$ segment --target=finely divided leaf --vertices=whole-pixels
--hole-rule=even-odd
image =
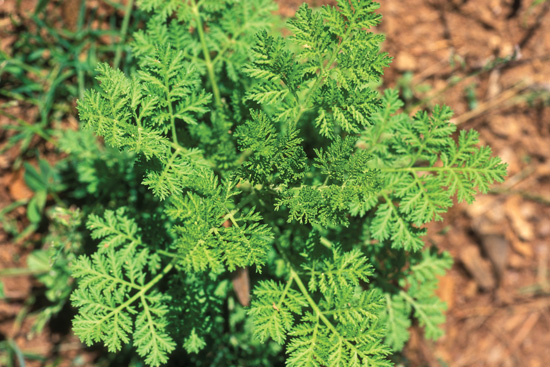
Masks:
[[[102,341],[111,352],[119,352],[124,344],[128,344],[132,339],[139,355],[145,357],[146,363],[152,366],[160,366],[168,360],[169,353],[174,350],[176,345],[167,332],[168,323],[165,316],[168,310],[166,304],[167,298],[151,288],[163,277],[147,271],[151,256],[137,234],[139,230],[133,221],[125,216],[123,209],[116,212],[107,212],[104,219],[94,216],[90,220],[87,226],[91,227],[96,238],[105,237],[105,243],[100,243],[101,250],[88,257],[83,255],[71,266],[72,274],[78,281],[78,287],[71,296],[72,304],[80,310],[73,322],[73,331],[87,346]]]

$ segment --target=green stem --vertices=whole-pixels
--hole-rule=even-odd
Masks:
[[[177,258],[178,256],[178,254],[175,254],[167,251],[161,250],[156,250],[156,252],[162,255],[173,258]]]
[[[242,237],[241,237],[244,243],[245,242],[247,246],[248,247],[244,250],[249,252],[249,253],[247,257],[247,261],[249,260],[252,255],[252,249],[254,248],[253,244],[250,240],[246,235],[244,231],[239,225],[236,220],[234,216],[238,211],[239,210],[235,210],[231,211],[229,209],[225,208],[227,213],[223,218],[224,223],[228,218],[232,224],[239,232]]]
[[[114,70],[118,68],[120,63],[122,53],[122,49],[124,45],[127,33],[130,17],[131,17],[134,0],[128,0],[125,9],[125,13],[120,33],[120,37],[118,46],[116,50],[113,66]]]
[[[287,283],[283,292],[281,295],[280,299],[276,306],[278,311],[282,305],[282,303],[288,292],[290,290],[293,283],[293,278],[291,277],[287,282]]]
[[[50,196],[51,195],[55,202],[57,206],[64,208],[68,207],[67,206],[63,201],[57,194],[56,192],[49,192]]]
[[[168,96],[168,108],[170,116],[171,129],[172,133],[172,139],[174,144],[178,146],[180,146],[180,145],[177,138],[177,133],[175,121],[175,118],[173,114],[173,109],[170,98]]]
[[[417,313],[417,319],[421,320],[425,322],[424,329],[425,330],[432,328],[437,328],[437,325],[436,325],[429,321],[432,319],[429,317],[412,297],[404,291],[400,291],[399,295],[404,299],[414,308],[416,313]]]
[[[214,70],[213,63],[210,57],[209,51],[207,45],[202,23],[200,16],[199,9],[195,0],[191,0],[192,7],[192,11],[196,25],[200,40],[204,56],[205,63],[207,68],[209,78],[214,96],[215,104],[216,108],[221,108],[222,106],[219,88],[216,80]]]
[[[236,221],[236,220],[234,217],[234,216],[237,212],[236,210],[230,211],[226,207],[227,216],[226,214],[223,218],[224,222],[228,219],[229,219],[233,226],[239,229],[240,229],[240,227]]]
[[[98,323],[102,324],[109,318],[118,313],[122,310],[126,308],[139,298],[141,297],[150,289],[164,277],[168,272],[172,270],[175,261],[174,260],[168,264],[162,271],[138,292],[133,296],[119,306],[115,309],[103,317]]]
[[[296,117],[292,122],[291,126],[295,126],[297,124],[304,112],[308,111],[308,105],[314,93],[322,84],[325,79],[324,75],[326,71],[325,66],[321,64],[319,74],[313,85],[306,94],[304,102],[299,111]],[[350,26],[346,33],[342,38],[342,40],[339,45],[335,47],[326,65],[329,70],[331,66],[335,61],[335,59],[345,43],[348,41],[352,28]]]
[[[313,310],[315,315],[327,326],[329,330],[340,337],[343,342],[349,346],[351,350],[356,350],[358,354],[362,354],[364,358],[366,357],[364,353],[357,349],[357,348],[354,344],[350,343],[347,339],[340,335],[340,333],[320,309],[315,301],[311,297],[307,289],[301,280],[297,272],[293,269],[292,265],[289,264],[291,276],[291,279],[294,279],[300,290]]]
[[[321,244],[330,249],[334,248],[333,247],[333,243],[325,237],[321,237],[320,240]]]
[[[388,121],[389,123],[390,115],[390,103],[388,102],[385,107],[384,110],[383,123],[381,124],[376,124],[374,127],[374,131],[373,135],[376,137],[373,140],[374,142],[368,149],[367,151],[369,155],[373,153],[375,148],[380,144],[383,133],[386,132]]]
[[[514,190],[506,188],[500,188],[498,187],[490,190],[489,191],[490,194],[503,195],[512,195],[516,194],[521,196],[525,199],[534,201],[546,205],[550,205],[550,196],[546,196],[523,190]]]
[[[120,279],[110,275],[94,270],[93,270],[89,272],[91,273],[95,276],[100,277],[104,277],[110,279],[113,284],[115,283],[119,283],[127,286],[134,289],[141,289],[140,286],[122,279]]]
[[[175,121],[175,115],[174,117],[172,102],[170,94],[170,82],[168,78],[168,73],[165,73],[164,82],[164,86],[166,97],[166,99],[168,110],[170,117],[170,123],[172,134],[172,140],[175,145],[179,146],[178,140],[177,137],[177,131]]]
[[[290,261],[283,248],[282,248],[276,243],[275,245],[281,255],[287,264],[289,268],[290,272],[290,278],[289,283],[293,280],[297,285],[309,304],[317,318],[322,320],[325,325],[335,334],[339,336],[352,350],[356,350],[358,354],[362,354],[365,358],[366,357],[364,353],[357,349],[357,347],[344,338],[336,328],[324,314],[318,306],[316,302],[310,296],[309,292],[300,278],[299,275],[292,265]],[[289,287],[288,283],[286,287]]]

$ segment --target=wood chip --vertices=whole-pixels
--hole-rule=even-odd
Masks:
[[[506,214],[510,221],[512,227],[520,239],[527,241],[533,240],[535,236],[534,225],[533,223],[527,220],[521,211],[521,206],[524,200],[518,195],[513,195],[506,201],[505,206]]]
[[[248,271],[248,268],[238,268],[232,275],[232,284],[238,300],[241,305],[247,307],[250,303],[250,283]]]
[[[447,306],[447,310],[453,309],[455,296],[454,295],[455,283],[455,279],[449,271],[445,276],[439,277],[438,289],[435,291],[439,298],[445,302]]]
[[[478,247],[474,246],[466,246],[460,253],[460,260],[482,290],[487,291],[495,289],[496,285],[496,280],[488,261],[482,258]]]
[[[497,272],[497,276],[498,275],[500,279],[508,263],[509,251],[510,246],[504,234],[486,234],[481,237],[481,241],[484,251],[491,261]]]
[[[529,315],[518,332],[515,335],[512,341],[512,345],[514,349],[521,345],[527,337],[532,329],[538,321],[540,316],[540,312],[536,312]]]
[[[515,251],[526,258],[532,258],[534,255],[534,251],[531,243],[520,240],[514,230],[508,229],[506,235],[510,242],[514,251]]]
[[[32,198],[33,194],[32,190],[27,186],[24,180],[24,175],[23,170],[18,170],[12,177],[11,182],[8,183],[9,187],[9,191],[10,195],[14,201]]]

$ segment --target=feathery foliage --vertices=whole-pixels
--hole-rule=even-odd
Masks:
[[[384,358],[390,351],[382,342],[384,327],[379,321],[383,306],[380,294],[374,290],[366,291],[361,288],[360,281],[366,281],[371,274],[368,262],[358,250],[343,253],[338,249],[334,249],[332,257],[314,260],[310,265],[302,265],[303,276],[309,278],[306,287],[301,278],[301,274],[291,268],[290,277],[285,285],[271,281],[262,281],[255,290],[256,299],[253,303],[250,312],[254,318],[256,334],[262,341],[269,337],[281,344],[288,336],[292,337],[287,349],[290,356],[287,362],[287,366],[390,366],[389,362]],[[295,284],[297,289],[291,288]]]
[[[91,215],[88,224],[94,238],[102,239],[98,251],[90,257],[81,256],[72,267],[73,276],[79,281],[79,286],[71,298],[74,305],[81,308],[73,323],[73,330],[80,339],[88,345],[101,341],[105,344],[110,352],[120,351],[123,343],[129,343],[131,334],[139,355],[145,358],[146,363],[156,366],[166,363],[169,353],[175,349],[175,343],[166,331],[168,324],[166,317],[168,310],[166,305],[167,297],[156,290],[150,289],[171,269],[172,263],[159,272],[159,258],[157,254],[152,254],[142,241],[136,223],[124,215],[124,208],[120,208],[116,212],[106,211],[104,219]]]
[[[429,338],[439,338],[446,305],[435,296],[437,277],[452,265],[449,255],[424,247],[425,223],[440,219],[455,199],[472,203],[476,191],[486,192],[491,183],[503,181],[507,167],[485,147],[479,147],[477,132],[460,132],[456,140],[449,107],[436,107],[432,113],[421,112],[412,118],[398,111],[402,105],[395,90],[380,95],[375,88],[391,59],[379,49],[384,36],[371,31],[381,20],[375,1],[338,0],[338,7],[326,6],[316,11],[303,4],[287,26],[292,35],[284,39],[270,30],[272,4],[268,0],[222,1],[141,0],[141,9],[152,12],[145,31],[136,32],[132,47],[139,66],[131,77],[102,63],[98,69],[99,89],[88,91],[78,105],[82,122],[109,145],[134,156],[134,173],[154,198],[150,214],[131,207],[88,216],[88,226],[98,250],[90,256],[82,255],[71,267],[79,286],[71,298],[79,311],[74,323],[75,332],[87,345],[100,342],[115,352],[130,343],[149,366],[169,364],[170,354],[184,349],[194,365],[239,365],[245,355],[248,365],[275,365],[281,350],[285,350],[287,366],[390,366],[389,353],[403,349],[414,316]],[[233,270],[249,275],[255,286],[250,309],[237,305],[233,290],[243,286],[229,280]],[[212,356],[203,350],[214,345],[224,357]]]
[[[448,121],[452,114],[448,107],[436,107],[431,116],[424,112],[418,112],[412,119],[405,115],[395,113],[402,105],[395,91],[388,90],[382,100],[383,107],[373,115],[374,124],[361,133],[361,145],[373,158],[369,165],[378,169],[383,188],[378,196],[384,201],[376,206],[376,213],[371,224],[372,237],[381,241],[391,239],[393,247],[416,251],[423,247],[422,236],[426,233],[420,226],[433,220],[442,220],[442,216],[453,203],[452,199],[456,196],[459,201],[473,202],[477,188],[481,193],[486,193],[491,182],[502,182],[506,172],[506,165],[497,157],[492,157],[490,147],[478,147],[478,133],[474,131],[461,131],[456,143],[452,136],[457,127]],[[364,212],[375,206],[375,202],[362,206],[360,210]]]

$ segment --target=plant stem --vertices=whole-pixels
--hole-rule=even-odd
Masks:
[[[323,83],[322,83],[325,79],[325,75],[326,70],[325,66],[321,63],[319,74],[312,87],[308,91],[305,97],[305,99],[298,113],[290,126],[296,126],[304,112],[308,111],[308,105],[315,92]],[[337,60],[335,60],[338,54],[341,50],[343,45],[347,42],[351,34],[352,28],[350,27],[342,38],[342,40],[339,45],[335,47],[328,60],[326,67],[330,69],[331,65]],[[323,62],[323,60],[320,61]]]
[[[214,70],[213,63],[210,57],[209,51],[207,45],[202,23],[200,16],[199,9],[195,0],[191,0],[192,7],[192,11],[196,25],[200,40],[203,51],[205,63],[207,68],[208,74],[209,79],[212,86],[212,90],[214,95],[215,105],[217,108],[221,108],[222,106],[219,88],[216,80]]]
[[[138,292],[133,296],[119,306],[114,310],[109,313],[102,318],[98,323],[102,323],[109,318],[115,314],[116,314],[133,303],[135,301],[140,298],[151,288],[157,283],[173,268],[175,260],[172,260],[160,273],[147,284]]]
[[[434,324],[430,321],[431,319],[412,297],[404,291],[402,289],[399,293],[399,295],[409,303],[415,310],[415,311],[419,317],[416,317],[421,320],[422,320],[427,324],[423,326],[425,330],[429,328],[437,328],[437,325]]]
[[[308,290],[300,278],[298,273],[294,268],[290,260],[282,247],[275,242],[275,246],[287,264],[290,274],[289,284],[290,283],[293,281],[295,282],[303,295],[314,312],[315,316],[323,322],[332,332],[340,337],[344,343],[348,345],[351,349],[355,349],[359,354],[363,354],[364,357],[366,355],[357,349],[357,347],[350,342],[340,334],[340,333],[336,328],[320,309],[317,304],[310,295]],[[287,283],[287,288],[291,287]],[[287,290],[285,287],[285,293]]]
[[[346,339],[341,334],[331,322],[320,309],[315,301],[311,297],[307,289],[301,280],[297,272],[293,268],[289,263],[291,279],[293,279],[313,310],[315,315],[336,335],[338,335],[345,344],[352,350],[356,350],[358,354],[362,354],[365,358],[367,356],[362,352],[353,344]]]
[[[119,67],[120,62],[122,53],[122,49],[125,42],[128,27],[133,7],[134,0],[128,0],[125,9],[125,13],[120,33],[119,42],[118,46],[116,50],[115,57],[113,64],[113,68],[116,69]]]
[[[177,131],[175,122],[175,118],[173,110],[172,101],[170,93],[170,85],[168,75],[168,73],[165,73],[164,82],[164,86],[166,98],[167,105],[170,118],[170,123],[172,135],[172,140],[175,145],[179,146],[178,140],[177,137]],[[171,162],[173,161],[173,157],[172,156]],[[165,65],[162,66],[166,69]]]
[[[294,281],[292,277],[287,281],[287,282],[279,301],[276,306],[279,310],[282,305],[282,303],[287,294],[291,287]]]

